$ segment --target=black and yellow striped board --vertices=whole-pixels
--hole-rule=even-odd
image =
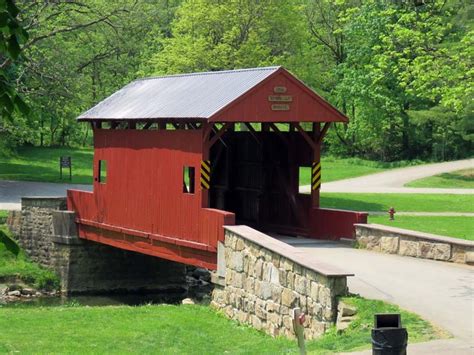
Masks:
[[[312,165],[311,184],[312,190],[316,190],[320,188],[321,184],[321,162],[313,162]]]
[[[200,175],[200,184],[202,189],[204,189],[208,190],[210,187],[210,174],[211,176],[210,160],[202,160],[201,162]]]

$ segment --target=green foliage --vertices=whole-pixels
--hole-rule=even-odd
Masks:
[[[228,320],[208,307],[196,306],[147,305],[138,307],[80,307],[6,308],[0,309],[0,326],[2,330],[0,334],[0,351],[7,352],[78,353],[129,353],[156,353],[158,348],[160,353],[205,354],[273,354],[298,353],[297,342],[282,338],[273,338],[247,326]],[[324,353],[336,350],[341,351],[370,346],[370,338],[369,334],[374,312],[400,312],[399,308],[380,301],[373,301],[352,297],[343,300],[354,304],[360,310],[357,319],[346,333],[339,335],[332,331],[317,340],[307,342],[308,352]],[[410,341],[430,340],[438,336],[430,324],[411,313],[401,311],[403,323],[410,333]]]
[[[243,0],[161,0],[153,2],[128,0],[116,2],[93,0],[85,2],[34,2],[19,0],[15,2],[22,11],[12,17],[2,7],[0,21],[3,47],[11,49],[10,57],[5,57],[8,67],[0,67],[12,92],[20,92],[31,110],[28,114],[19,110],[0,124],[0,154],[17,145],[29,144],[40,145],[84,146],[91,143],[90,126],[76,123],[75,117],[138,76],[271,65],[284,65],[351,118],[349,124],[336,124],[327,136],[325,149],[334,155],[389,161],[405,159],[446,160],[468,156],[472,150],[474,137],[473,96],[473,38],[472,5],[469,1],[434,0],[417,7],[412,1],[297,0],[265,1]],[[16,98],[0,94],[3,109],[13,113],[12,108],[25,106]],[[12,33],[25,54],[16,59],[17,45],[9,42]],[[27,28],[28,37],[21,28]]]
[[[388,216],[369,216],[369,222],[373,223],[386,225],[401,228],[408,229],[440,235],[469,240],[474,240],[474,217],[452,216],[409,216],[403,215],[401,216],[396,216],[394,221],[389,220]]]
[[[352,152],[385,160],[416,157],[442,159],[464,156],[470,147],[472,130],[466,118],[471,114],[466,109],[472,98],[472,58],[470,41],[472,34],[466,33],[460,41],[455,38],[467,30],[455,24],[454,14],[464,10],[465,6],[450,6],[444,1],[434,1],[424,6],[416,8],[410,5],[375,1],[367,1],[361,6],[348,9],[339,15],[348,19],[344,28],[346,59],[335,69],[341,79],[335,88],[336,96],[351,117],[352,123],[330,138],[331,148],[338,143],[338,137],[351,146]]]
[[[28,284],[34,285],[37,288],[50,290],[59,288],[59,281],[57,276],[51,271],[45,269],[31,262],[20,249],[7,230],[5,226],[0,226],[0,279],[4,279],[17,278]]]
[[[177,11],[176,16],[171,26],[172,37],[161,40],[162,49],[153,55],[143,67],[143,73],[160,74],[215,70],[260,66],[282,63],[289,57],[297,53],[301,42],[293,40],[303,31],[303,23],[298,20],[298,2],[291,1],[271,2],[258,2],[251,0],[242,1],[238,0],[219,1],[215,0],[194,0],[183,2]]]
[[[10,118],[16,109],[24,114],[28,114],[28,108],[20,95],[18,95],[12,82],[16,75],[14,66],[14,62],[20,58],[21,51],[21,47],[28,39],[28,33],[20,24],[17,17],[20,11],[15,4],[13,0],[2,0],[0,3],[0,132],[2,131],[4,122],[3,121]]]

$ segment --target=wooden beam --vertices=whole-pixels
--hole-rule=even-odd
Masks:
[[[212,147],[214,143],[215,144],[217,140],[219,140],[222,136],[232,124],[231,122],[226,122],[222,127],[221,129],[217,131],[215,135],[210,139],[209,143],[209,147]]]
[[[257,133],[253,126],[249,123],[248,122],[244,123],[247,128],[248,128],[249,132],[256,142],[261,146],[262,146],[262,144],[259,140],[256,134]]]
[[[145,130],[149,129],[151,127],[153,123],[154,122],[149,122],[145,124],[142,129]]]
[[[307,142],[311,147],[313,150],[316,149],[317,145],[311,138],[305,130],[304,132],[304,130],[299,123],[295,123],[295,126],[296,128]]]
[[[285,136],[279,129],[276,125],[275,123],[269,123],[270,128],[284,141],[287,146],[289,145],[288,137]]]
[[[330,127],[331,123],[332,122],[326,122],[321,131],[319,135],[316,143],[319,144],[321,143],[325,135]]]

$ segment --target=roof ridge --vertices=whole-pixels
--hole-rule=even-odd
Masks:
[[[184,77],[191,76],[212,75],[219,74],[234,73],[249,71],[272,70],[276,70],[281,68],[283,66],[267,66],[269,67],[264,67],[246,68],[226,70],[216,71],[197,72],[191,73],[187,73],[175,74],[156,76],[140,78],[134,80],[133,82],[149,80],[158,79],[169,78]]]

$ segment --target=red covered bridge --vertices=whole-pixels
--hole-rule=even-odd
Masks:
[[[321,179],[320,144],[331,122],[348,122],[346,117],[282,67],[262,68],[178,75],[135,80],[79,117],[80,121],[90,122],[94,131],[94,192],[68,190],[68,209],[76,212],[79,234],[81,238],[167,259],[214,269],[217,263],[217,243],[224,238],[224,225],[246,224],[264,232],[330,239],[353,236],[353,223],[366,221],[365,214],[319,208],[319,192]],[[299,193],[299,167],[312,167],[312,195]]]

